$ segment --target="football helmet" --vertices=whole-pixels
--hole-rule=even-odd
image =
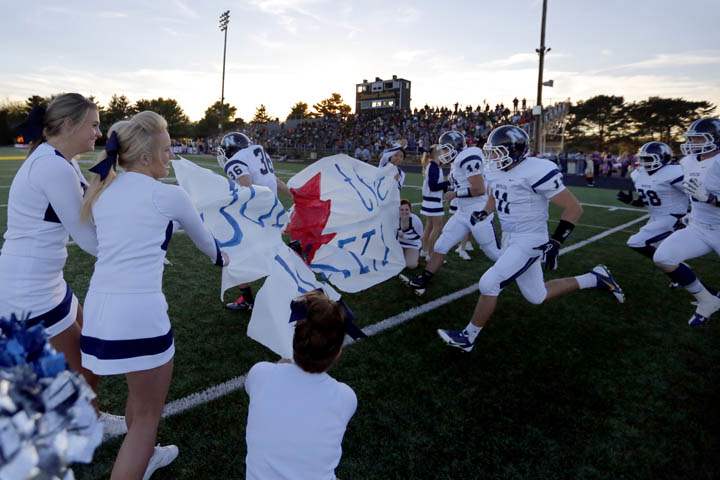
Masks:
[[[669,146],[664,143],[655,141],[651,141],[642,145],[637,154],[640,167],[649,172],[654,171],[671,162],[672,160],[672,151]]]
[[[239,151],[250,146],[252,143],[251,139],[245,134],[238,132],[231,132],[225,135],[224,135],[217,149],[217,154],[219,163],[222,156],[225,160],[220,165],[224,167],[224,162],[231,158]]]
[[[524,130],[516,126],[510,125],[506,125],[495,128],[490,134],[483,148],[486,164],[488,168],[493,169],[503,170],[514,164],[522,161],[526,156],[528,152],[530,143],[528,135]]]
[[[716,118],[702,118],[694,121],[685,133],[687,141],[680,145],[683,155],[693,155],[709,153],[720,150],[720,120]],[[693,142],[694,139],[699,137],[702,141],[700,142]]]
[[[439,136],[438,144],[441,149],[437,159],[443,164],[447,164],[452,162],[460,152],[466,148],[466,140],[464,135],[457,131],[446,131]]]

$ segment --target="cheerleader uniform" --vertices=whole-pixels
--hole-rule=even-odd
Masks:
[[[402,147],[396,146],[389,149],[384,150],[380,158],[378,167],[382,168],[389,164],[392,156],[398,151],[402,150]],[[399,176],[397,180],[399,190],[403,187],[406,175],[404,171],[400,167],[393,165],[397,169],[397,173]]]
[[[162,291],[162,279],[165,255],[176,222],[180,224],[197,247],[218,265],[222,265],[221,253],[211,233],[207,230],[185,191],[178,186],[165,184],[141,173],[128,172],[120,174],[103,192],[93,206],[92,211],[98,238],[98,256],[85,303],[85,316],[81,340],[82,365],[98,375],[118,374],[155,368],[168,362],[174,355],[173,335],[167,311],[168,307]]]
[[[448,182],[444,180],[444,176],[442,170],[436,162],[430,162],[427,167],[423,181],[422,192],[421,214],[426,217],[439,216],[444,216],[443,197],[444,192],[448,189]]]
[[[69,234],[82,249],[93,256],[97,255],[97,240],[95,230],[91,224],[80,219],[83,196],[87,183],[76,162],[64,158],[61,153],[48,143],[43,143],[25,160],[12,181],[8,201],[8,221],[0,258],[0,316],[16,315],[29,317],[27,321],[29,325],[42,324],[50,337],[58,335],[75,322],[79,303],[63,276],[63,270],[67,257],[67,246]]]
[[[397,237],[402,248],[408,248],[420,250],[422,246],[423,224],[417,215],[410,213],[408,228],[403,228],[401,219],[397,232]]]

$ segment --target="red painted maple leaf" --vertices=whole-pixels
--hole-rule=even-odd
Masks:
[[[321,173],[319,172],[299,188],[290,189],[294,201],[293,214],[287,232],[292,239],[300,242],[308,264],[312,262],[315,254],[321,246],[330,242],[337,234],[322,234],[329,219],[331,207],[331,200],[321,200],[320,196],[321,190]]]

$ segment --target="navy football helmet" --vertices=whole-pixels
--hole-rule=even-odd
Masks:
[[[671,162],[673,154],[671,148],[663,142],[652,141],[642,145],[638,152],[639,165],[647,171],[650,172],[654,171]]]
[[[446,164],[452,162],[460,152],[466,148],[466,140],[464,135],[457,131],[446,131],[440,135],[438,142],[440,148],[440,152],[437,159],[443,164]]]
[[[683,155],[693,155],[709,153],[720,150],[720,120],[716,118],[703,118],[693,122],[688,129],[685,134],[687,141],[680,145]],[[700,138],[700,142],[692,141]]]
[[[224,135],[217,150],[217,155],[229,159],[239,151],[250,146],[252,143],[251,139],[245,134],[238,132],[231,132],[225,135]]]
[[[489,135],[487,141],[483,147],[483,151],[487,167],[493,169],[503,170],[514,164],[522,161],[528,153],[530,140],[527,133],[522,129],[516,126],[510,125],[506,125],[495,128]]]

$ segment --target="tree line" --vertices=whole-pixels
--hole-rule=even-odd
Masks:
[[[219,133],[221,126],[223,130],[242,129],[247,123],[237,115],[237,108],[231,104],[218,101],[209,106],[200,120],[192,123],[176,99],[169,98],[141,99],[133,103],[124,95],[112,95],[107,105],[102,105],[92,97],[89,98],[98,104],[101,125],[104,131],[115,122],[127,118],[140,111],[149,110],[157,112],[167,120],[169,132],[172,138],[192,138],[213,136]],[[10,101],[0,102],[0,145],[11,144],[15,142],[17,126],[24,121],[27,115],[33,107],[40,105],[46,106],[52,98],[35,95],[23,101]],[[332,93],[329,97],[313,105],[314,112],[310,110],[307,103],[299,101],[293,106],[287,119],[303,119],[319,117],[337,117],[346,118],[350,115],[351,107],[344,102],[340,94]],[[251,123],[256,124],[263,124],[280,121],[269,115],[265,106],[261,104],[257,107]]]

